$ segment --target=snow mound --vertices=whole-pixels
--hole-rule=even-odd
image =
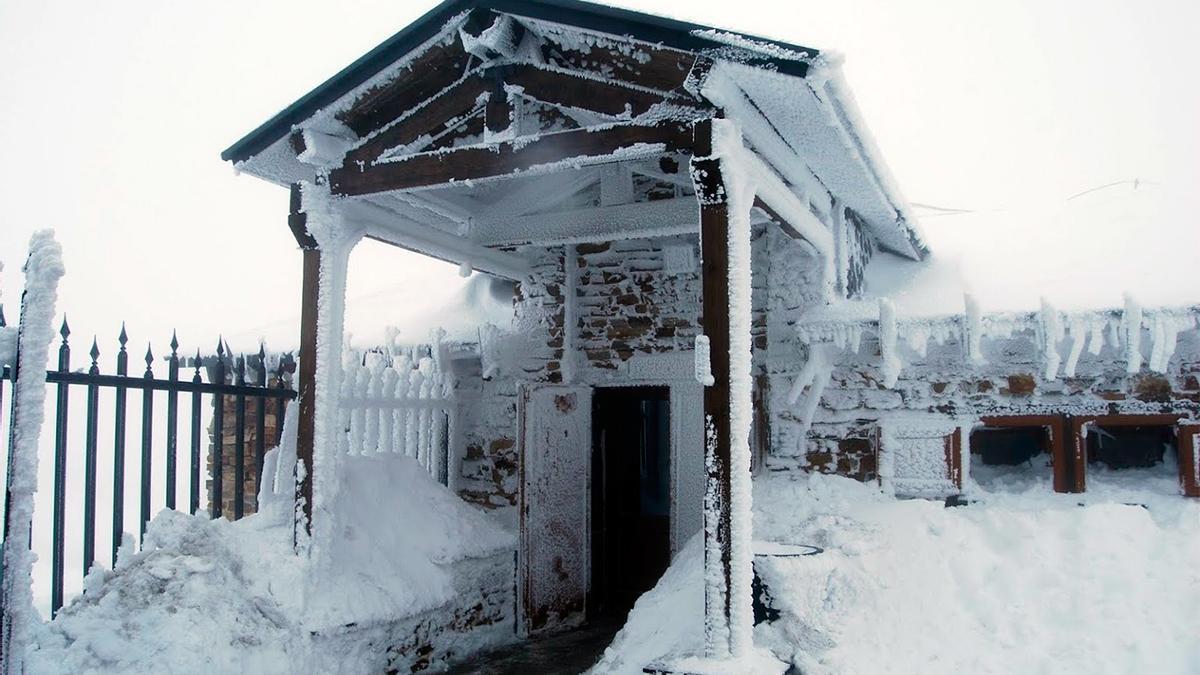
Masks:
[[[851,479],[813,474],[801,480],[772,475],[755,481],[755,538],[761,540],[821,546],[825,552],[816,556],[756,559],[756,569],[766,583],[781,619],[755,627],[755,642],[809,675],[832,674],[1048,673],[1071,674],[1150,672],[1162,675],[1196,673],[1200,667],[1200,639],[1194,629],[1200,597],[1200,504],[1180,497],[1121,489],[1082,495],[1025,492],[1012,494],[976,492],[979,501],[958,509],[925,500],[897,501]],[[633,673],[663,653],[698,651],[702,628],[701,549],[693,545],[681,553],[658,586],[641,599],[596,672]]]
[[[417,460],[403,455],[383,455],[346,457],[340,467],[341,482],[334,507],[334,541],[329,548],[331,567],[337,574],[322,580],[322,591],[313,595],[308,608],[311,623],[319,627],[388,620],[412,615],[442,605],[454,596],[450,565],[463,559],[484,557],[515,548],[516,536],[433,480]]]
[[[149,525],[143,550],[122,549],[115,572],[96,567],[85,583],[85,592],[39,629],[30,652],[28,673],[55,675],[71,673],[302,673],[311,661],[309,635],[331,626],[364,625],[409,617],[453,600],[454,562],[512,550],[516,537],[434,481],[415,459],[397,455],[346,457],[340,467],[342,484],[337,500],[332,572],[315,575],[312,562],[293,553],[290,505],[266,493],[263,511],[234,523],[162,510]],[[271,450],[263,465],[277,466],[278,450]]]
[[[295,566],[285,564],[271,572],[271,561],[279,562],[279,553],[291,548],[286,527],[259,531],[260,539],[244,536],[235,524],[164,510],[149,525],[143,551],[131,555],[123,550],[115,572],[96,567],[85,583],[85,593],[65,608],[40,634],[28,663],[30,673],[198,673],[235,672],[288,673],[298,653],[300,632],[284,592],[296,582]]]

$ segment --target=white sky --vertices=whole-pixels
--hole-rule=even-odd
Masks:
[[[145,0],[102,3],[19,0],[0,4],[0,226],[0,299],[14,322],[25,246],[33,229],[54,227],[65,247],[67,269],[60,299],[81,344],[94,330],[112,337],[125,317],[135,345],[152,336],[158,346],[178,327],[186,348],[211,343],[220,332],[248,349],[261,335],[280,348],[293,341],[298,314],[300,257],[285,223],[287,192],[234,171],[217,157],[221,150],[432,6],[432,1],[369,1],[340,4],[274,0],[173,3]],[[843,52],[846,72],[861,108],[904,193],[913,202],[972,209],[1002,209],[1014,216],[1101,184],[1138,178],[1189,191],[1200,182],[1200,87],[1196,87],[1195,29],[1200,23],[1200,2],[1112,0],[973,2],[850,0],[814,2],[622,0],[616,4]],[[399,285],[413,288],[411,303],[435,303],[454,289],[454,270],[391,252],[352,282],[351,298]]]

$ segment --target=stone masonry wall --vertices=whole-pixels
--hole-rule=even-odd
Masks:
[[[1083,354],[1074,377],[1044,378],[1044,357],[1036,347],[1037,335],[1031,330],[983,341],[984,364],[967,366],[961,342],[954,336],[941,343],[931,340],[921,351],[904,344],[901,348],[904,365],[896,385],[886,389],[881,383],[878,340],[865,339],[858,352],[842,351],[807,437],[800,437],[801,420],[778,396],[772,403],[779,411],[770,465],[775,469],[801,469],[842,474],[869,481],[878,477],[877,457],[880,441],[879,420],[897,415],[919,415],[968,425],[982,416],[1058,414],[1092,415],[1173,413],[1195,418],[1200,410],[1200,335],[1194,330],[1183,333],[1166,373],[1153,373],[1144,366],[1138,373],[1128,375],[1123,352],[1106,345],[1099,355]]]

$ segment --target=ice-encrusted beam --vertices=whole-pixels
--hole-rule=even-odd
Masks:
[[[698,232],[696,199],[690,196],[680,198],[507,217],[477,220],[473,223],[472,236],[475,242],[487,246],[531,244],[603,242],[612,240],[685,234]]]
[[[520,282],[530,275],[531,269],[529,262],[515,254],[488,248],[453,234],[415,221],[404,215],[362,200],[346,199],[340,201],[339,205],[346,220],[361,227],[368,237],[390,244],[459,265],[469,265],[472,269]]]
[[[475,145],[416,154],[380,162],[359,170],[355,167],[342,167],[330,173],[329,184],[334,195],[354,196],[399,190],[408,190],[460,182],[497,178],[528,172],[550,171],[559,166],[579,166],[641,157],[688,148],[692,142],[691,122],[671,121],[651,125],[625,124],[579,129],[519,138],[500,143]]]

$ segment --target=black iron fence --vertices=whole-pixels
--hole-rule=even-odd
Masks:
[[[50,552],[49,607],[53,614],[63,605],[68,554],[68,494],[82,500],[82,515],[71,518],[78,539],[80,582],[96,562],[98,517],[111,506],[110,546],[103,552],[113,566],[126,533],[126,519],[133,504],[126,504],[127,471],[138,470],[137,494],[138,542],[143,538],[155,507],[199,512],[203,499],[210,516],[239,519],[247,513],[248,491],[261,484],[264,453],[279,442],[286,403],[297,396],[291,384],[296,361],[288,354],[269,358],[262,346],[256,354],[233,354],[221,340],[212,356],[180,357],[174,333],[165,360],[165,377],[156,376],[153,349],[147,345],[144,373],[129,374],[128,336],[122,325],[113,374],[101,373],[99,344],[94,338],[89,352],[90,366],[72,371],[69,325],[63,320],[56,368],[48,371],[47,420],[54,423],[52,493],[50,499]],[[131,410],[140,420],[139,455],[131,462],[128,420]],[[74,391],[83,394],[84,418],[82,427],[70,416]],[[3,407],[5,381],[15,382],[14,368],[4,367],[0,377],[0,411]],[[105,505],[97,501],[102,469],[112,488],[104,487]],[[40,510],[33,525],[35,534],[46,521]],[[181,449],[180,416],[188,419]],[[185,461],[186,481],[181,481],[179,460]],[[101,434],[101,423],[111,435],[111,444]],[[70,468],[82,469],[82,476],[68,476]],[[6,490],[5,527],[9,505]]]

